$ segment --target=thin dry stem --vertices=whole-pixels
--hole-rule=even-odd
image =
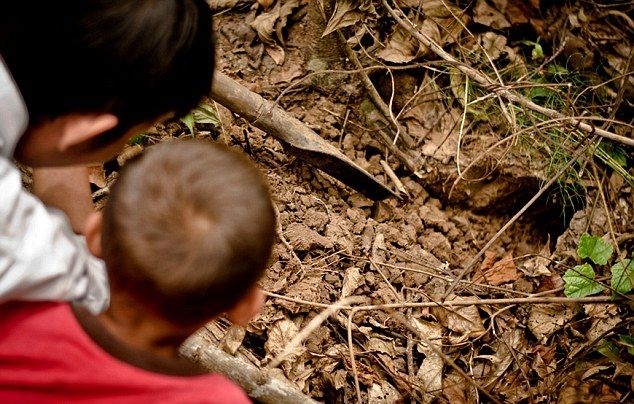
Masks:
[[[517,304],[595,304],[616,303],[622,300],[618,298],[615,299],[610,296],[596,296],[580,298],[554,297],[541,296],[541,294],[537,294],[522,298],[479,299],[474,299],[454,301],[448,301],[407,303],[395,303],[372,305],[367,305],[353,306],[345,305],[327,304],[289,297],[271,292],[263,291],[267,296],[309,306],[329,308],[332,307],[343,310],[350,310],[354,309],[365,310],[381,310],[386,309],[415,308],[440,307],[447,308],[452,307],[494,305],[500,304],[504,305]],[[550,294],[554,291],[546,291]]]
[[[283,351],[279,354],[269,363],[267,367],[272,368],[278,367],[286,357],[293,353],[293,350],[298,346],[329,317],[335,313],[341,310],[339,307],[348,305],[359,301],[359,297],[347,297],[342,299],[341,299],[334,304],[328,307],[316,316],[301,330],[297,333],[285,347]]]

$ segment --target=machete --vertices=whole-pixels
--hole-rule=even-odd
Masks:
[[[330,175],[373,200],[381,200],[391,196],[397,196],[393,191],[351,160],[340,151],[326,141],[300,121],[281,109],[272,102],[253,92],[221,72],[215,71],[212,85],[211,98],[233,112],[244,118],[253,125],[278,139],[289,152],[306,162]]]

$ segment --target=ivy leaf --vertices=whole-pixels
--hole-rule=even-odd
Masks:
[[[584,297],[601,292],[606,288],[602,285],[594,280],[595,276],[594,270],[590,264],[586,263],[585,264],[576,266],[567,270],[563,277],[564,285],[564,294],[568,297]]]
[[[605,265],[612,254],[613,248],[612,246],[601,238],[596,236],[592,236],[585,232],[580,239],[577,251],[579,257],[583,259],[588,258],[598,265]]]
[[[620,293],[624,294],[629,292],[632,290],[634,281],[634,260],[625,259],[612,266],[611,271],[611,286],[614,291]]]
[[[192,111],[193,120],[198,123],[205,124],[210,124],[217,128],[220,127],[221,123],[216,114],[212,106],[207,104],[201,103]]]
[[[192,112],[191,112],[186,115],[180,118],[181,122],[183,122],[189,130],[192,135],[194,134],[194,124],[195,122],[194,117]]]

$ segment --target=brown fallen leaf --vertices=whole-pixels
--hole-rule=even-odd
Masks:
[[[267,357],[272,358],[276,357],[283,351],[287,345],[299,331],[298,327],[296,326],[294,322],[287,318],[275,322],[269,330],[268,333],[268,338],[264,345],[265,350],[267,354]],[[287,356],[284,362],[294,362],[306,349],[302,346],[298,346],[295,351],[295,352]]]
[[[355,1],[345,0],[338,0],[335,4],[335,8],[322,35],[324,37],[338,29],[353,25],[367,15],[365,14],[377,14],[370,0]]]
[[[443,326],[458,334],[458,336],[449,336],[451,343],[459,343],[471,338],[475,338],[483,335],[486,331],[478,310],[476,306],[468,306],[454,307],[449,306],[445,307],[433,307],[431,310],[432,314],[436,317]],[[457,295],[451,295],[445,300],[445,304],[455,301],[460,301],[468,299]]]
[[[356,267],[351,267],[346,270],[344,276],[343,283],[341,293],[341,298],[347,297],[353,294],[357,288],[364,284],[365,280],[364,276],[360,274],[360,269]]]
[[[474,276],[474,282],[484,282],[496,286],[516,281],[519,277],[519,273],[513,259],[511,254],[506,255],[505,257],[491,264],[491,260],[494,259],[495,255],[487,255],[485,252],[485,258],[479,271]]]
[[[555,332],[561,328],[574,317],[574,311],[565,305],[557,304],[536,304],[531,307],[528,320],[528,326],[533,335],[540,340],[543,340],[549,337]]]
[[[474,22],[490,27],[494,29],[501,29],[510,27],[511,25],[506,18],[502,13],[491,6],[484,0],[478,0],[474,9]]]
[[[420,342],[417,346],[417,351],[424,354],[425,356],[416,374],[416,378],[420,381],[425,391],[440,391],[442,388],[442,379],[444,364],[443,360],[432,348]],[[439,323],[420,320],[412,317],[410,320],[411,325],[422,335],[426,337],[431,342],[440,345],[442,336],[442,330]]]

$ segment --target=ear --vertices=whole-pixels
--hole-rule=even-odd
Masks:
[[[231,309],[226,313],[228,319],[233,323],[240,326],[245,327],[249,322],[262,308],[266,297],[259,287],[255,286]]]
[[[114,115],[105,113],[103,114],[71,114],[58,118],[63,120],[63,127],[61,136],[58,143],[58,147],[60,151],[65,151],[71,148],[94,138],[116,127],[118,123],[118,118]]]
[[[93,212],[86,221],[85,228],[85,236],[87,245],[90,252],[97,257],[102,257],[101,237],[102,233],[102,227],[103,217],[101,212]]]

